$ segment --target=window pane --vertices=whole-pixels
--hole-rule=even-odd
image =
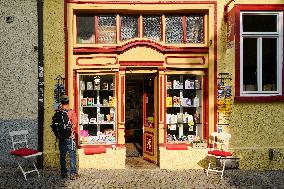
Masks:
[[[277,89],[277,39],[275,38],[263,38],[262,41],[262,85],[263,91],[276,91]]]
[[[108,44],[112,43],[116,43],[116,16],[113,16],[110,15],[106,16],[98,16],[98,43]]]
[[[178,16],[174,15],[176,16],[166,16],[166,43],[183,43],[183,37],[182,16]]]
[[[243,75],[243,90],[246,91],[256,91],[258,90],[257,85],[258,81],[257,80],[257,38],[244,38],[243,41],[243,71],[242,69]]]
[[[77,43],[81,44],[90,43],[95,43],[95,29],[94,20],[94,16],[89,14],[79,14],[81,15],[77,15]]]
[[[243,15],[243,31],[246,32],[277,32],[277,16],[275,15]]]
[[[121,40],[127,40],[133,38],[138,37],[138,15],[134,15],[136,16],[121,16]]]
[[[199,15],[188,15],[190,16],[186,16],[186,43],[203,43],[204,41],[204,23],[203,16]]]
[[[144,34],[143,32],[144,37],[152,39],[157,41],[161,41],[161,16],[143,16],[143,28]]]

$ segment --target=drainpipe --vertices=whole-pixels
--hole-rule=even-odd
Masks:
[[[228,6],[235,0],[230,0],[224,7],[224,22],[227,23],[228,19],[227,15],[228,13]]]
[[[44,84],[43,65],[43,1],[41,0],[37,0],[37,12],[38,18],[37,16],[38,26],[38,75],[38,151],[43,151],[43,140],[44,120]],[[43,156],[38,157],[38,167],[42,169],[43,167]]]

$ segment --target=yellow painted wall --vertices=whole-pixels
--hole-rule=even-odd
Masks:
[[[264,170],[279,169],[284,169],[284,144],[283,139],[284,133],[284,129],[283,125],[284,121],[284,103],[279,102],[269,103],[242,103],[234,102],[232,107],[233,111],[230,122],[230,124],[225,130],[231,134],[232,138],[230,142],[230,149],[234,152],[234,156],[240,158],[240,169],[260,169]],[[227,28],[223,18],[223,7],[228,1],[222,0],[224,1],[218,1],[218,20],[217,24],[218,32],[218,72],[228,72],[232,74],[233,95],[234,93],[235,63],[235,48],[227,48],[226,36]],[[284,4],[284,0],[250,0],[249,2],[246,0],[236,0],[229,5],[229,10],[236,4],[275,4],[280,3]],[[270,148],[274,150],[274,157],[271,162],[268,158],[268,151]]]
[[[60,0],[50,0],[44,1],[43,8],[43,21],[44,61],[44,79],[45,83],[44,94],[44,131],[43,144],[44,167],[53,167],[59,165],[58,147],[58,143],[55,145],[55,138],[50,127],[51,120],[54,113],[53,107],[54,99],[54,86],[56,82],[55,79],[59,74],[64,78],[65,70],[65,54],[64,31],[64,1]]]

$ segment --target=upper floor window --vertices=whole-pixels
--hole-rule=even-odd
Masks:
[[[151,39],[158,41],[161,41],[162,39],[162,17],[160,15],[154,16],[156,15],[146,15],[144,16],[143,17],[143,37]]]
[[[283,22],[282,13],[276,12],[241,12],[240,23],[241,21],[240,34],[240,61],[241,59],[240,68],[240,90],[242,96],[254,96],[277,95],[281,94],[282,88],[282,52],[283,40],[282,36]]]
[[[114,15],[104,15],[84,14],[81,14],[77,15],[77,43],[82,44],[111,44],[116,43],[116,16]]]
[[[117,39],[122,42],[136,38],[148,38],[160,42],[164,42],[167,44],[204,44],[205,29],[204,26],[204,15],[197,14],[179,15],[172,14],[165,16],[165,20],[162,19],[163,15],[153,14],[155,15],[147,14],[143,15],[133,14],[126,14],[122,15],[112,14],[102,14],[80,13],[76,15],[77,17],[77,36],[76,40],[77,44],[117,44]],[[163,32],[163,25],[165,25],[165,29]],[[163,38],[165,35],[165,41]]]
[[[166,43],[186,43],[186,44],[190,43],[197,44],[204,43],[204,15],[193,14],[192,15],[188,15],[184,16],[180,15],[167,15],[166,18]]]
[[[138,37],[139,30],[138,27],[139,23],[138,20],[139,16],[137,15],[125,15],[121,16],[121,26],[120,31],[121,35],[120,37],[121,41],[123,41],[134,38]]]

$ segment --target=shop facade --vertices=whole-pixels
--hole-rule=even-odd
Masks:
[[[249,118],[258,123],[257,113],[265,107],[273,112],[274,108],[283,105],[282,75],[283,14],[282,5],[262,5],[263,10],[260,14],[276,20],[276,26],[272,25],[268,33],[254,32],[254,28],[248,27],[248,31],[237,32],[240,28],[239,18],[245,19],[248,14],[248,26],[257,15],[253,11],[257,10],[259,5],[239,5],[214,1],[195,1],[159,2],[141,1],[137,2],[83,1],[70,0],[60,4],[44,5],[46,12],[64,9],[64,28],[65,40],[58,39],[65,48],[48,49],[66,54],[57,59],[56,55],[47,60],[47,64],[55,66],[47,72],[46,102],[54,103],[54,79],[56,74],[65,75],[64,90],[69,95],[71,106],[77,113],[79,122],[76,131],[76,140],[78,148],[78,168],[117,169],[124,168],[127,155],[127,141],[134,141],[141,144],[143,159],[158,165],[162,169],[199,169],[206,158],[210,142],[210,134],[214,131],[226,131],[232,134],[232,145],[231,149],[240,160],[242,168],[253,168],[256,164],[248,165],[246,159],[251,160],[263,152],[268,158],[267,151],[273,147],[277,161],[283,161],[280,156],[283,151],[280,140],[275,140],[272,146],[256,141],[250,142],[252,135],[247,133],[245,118],[248,112],[242,109],[248,106],[254,106],[249,110],[255,113]],[[260,81],[241,71],[250,68],[245,66],[246,57],[244,53],[253,48],[245,44],[246,39],[258,39],[257,48],[262,49],[262,44],[277,45],[275,65],[270,71],[274,78],[270,79],[263,72],[267,67],[257,70]],[[55,140],[49,128],[45,127],[44,147],[45,151],[44,163],[46,167],[58,165],[57,157],[58,151],[48,141]],[[46,108],[45,125],[49,123],[48,117],[52,116],[55,106]],[[201,140],[206,148],[194,148],[193,140]],[[53,25],[51,19],[46,18],[46,27]],[[264,168],[271,161],[264,157],[263,162]],[[252,104],[243,103],[255,99],[259,99]],[[54,64],[63,58],[65,63]],[[255,135],[263,137],[262,132],[256,132]],[[271,168],[282,168],[275,163]],[[261,151],[250,154],[255,148]],[[279,122],[284,118],[278,117],[275,122]],[[47,29],[47,37],[53,33]],[[267,56],[274,57],[272,50]],[[254,129],[256,124],[249,122]],[[54,39],[50,44],[57,44]],[[241,140],[249,141],[248,145]]]

